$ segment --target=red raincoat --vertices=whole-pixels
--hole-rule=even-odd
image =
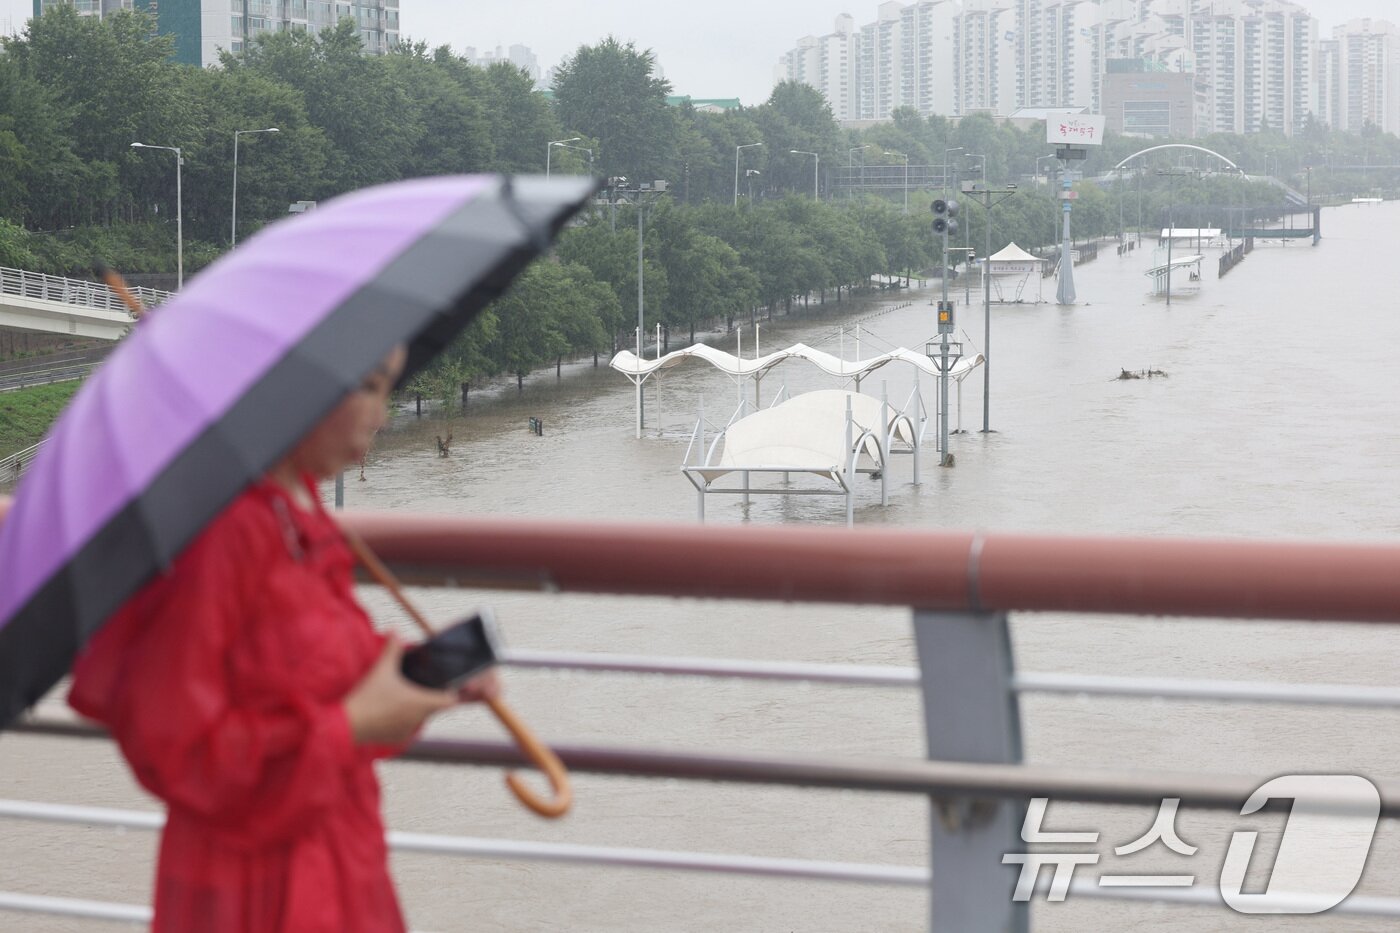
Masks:
[[[108,726],[142,785],[168,805],[156,883],[154,931],[229,933],[402,931],[403,922],[388,870],[374,760],[398,750],[354,745],[341,700],[378,658],[384,643],[352,595],[352,555],[326,512],[303,513],[280,488],[266,480],[249,489],[203,532],[165,574],[148,585],[94,636],[76,665],[69,701],[77,711]]]

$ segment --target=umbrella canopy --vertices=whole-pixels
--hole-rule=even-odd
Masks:
[[[13,505],[0,528],[0,728],[37,700],[65,674],[82,644],[140,586],[175,557],[216,514],[284,455],[399,342],[409,346],[406,379],[453,339],[481,307],[498,295],[596,190],[591,178],[463,176],[415,180],[367,189],[329,201],[314,212],[273,225],[199,275],[175,298],[142,322],[70,403],[17,489]]]

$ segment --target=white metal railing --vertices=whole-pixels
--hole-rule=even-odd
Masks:
[[[4,267],[0,267],[0,294],[111,311],[128,312],[128,308],[116,292],[104,284]],[[133,287],[128,290],[147,308],[161,304],[170,298],[172,293],[168,291],[142,287]]]
[[[36,455],[43,442],[41,442],[4,458],[0,460],[0,483],[7,483],[16,481]]]

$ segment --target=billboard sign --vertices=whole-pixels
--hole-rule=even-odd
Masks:
[[[1070,114],[1056,115],[1052,114],[1047,117],[1047,141],[1052,144],[1063,146],[1101,145],[1106,124],[1106,116],[1097,114]]]

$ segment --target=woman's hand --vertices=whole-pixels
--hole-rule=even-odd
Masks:
[[[452,691],[427,689],[403,678],[400,667],[404,646],[397,639],[390,637],[377,661],[345,698],[343,705],[356,743],[393,745],[409,742],[431,715],[451,707],[458,701],[458,695]]]
[[[457,699],[461,702],[466,703],[497,699],[501,695],[502,688],[496,668],[492,667],[463,684],[457,691]]]

